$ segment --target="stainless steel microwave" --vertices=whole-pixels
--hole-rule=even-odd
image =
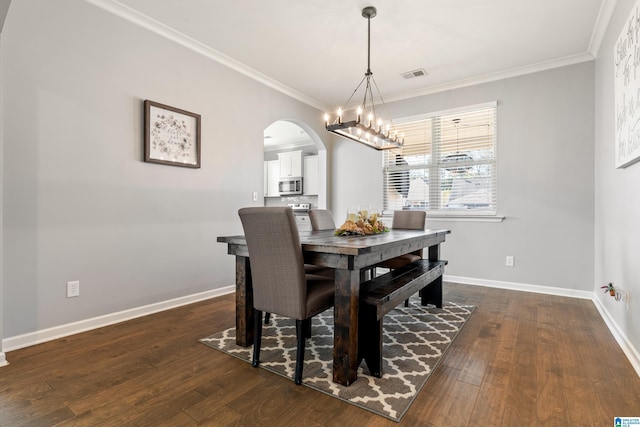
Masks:
[[[278,186],[279,194],[282,195],[298,195],[303,193],[302,181],[302,177],[288,177],[286,178],[280,178]]]

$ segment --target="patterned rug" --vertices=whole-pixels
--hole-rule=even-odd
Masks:
[[[383,378],[369,376],[364,360],[359,368],[357,381],[347,388],[332,382],[333,310],[328,310],[312,319],[312,337],[307,340],[303,373],[303,385],[310,387],[395,421],[400,421],[462,327],[475,308],[446,302],[441,310],[432,306],[421,307],[418,296],[413,296],[409,307],[399,306],[384,317]],[[294,375],[296,346],[295,321],[272,314],[270,325],[264,325],[260,367],[292,379]],[[235,327],[200,340],[204,344],[249,362],[252,356],[252,347],[245,348],[235,345]]]

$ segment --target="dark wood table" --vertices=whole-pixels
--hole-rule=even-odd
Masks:
[[[333,381],[346,386],[357,380],[358,334],[358,314],[360,285],[367,269],[382,261],[424,248],[428,248],[428,259],[439,260],[440,243],[444,242],[449,230],[396,230],[381,234],[366,236],[335,236],[332,231],[300,232],[301,241],[305,263],[329,267],[336,269],[335,276],[334,339],[333,364]],[[236,343],[246,347],[253,344],[253,304],[252,283],[248,250],[244,236],[221,236],[216,241],[228,244],[228,253],[236,257]]]

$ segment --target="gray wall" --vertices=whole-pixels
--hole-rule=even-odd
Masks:
[[[1,50],[4,100],[3,302],[4,338],[230,285],[234,282],[233,260],[215,236],[241,232],[236,209],[251,204],[251,191],[262,192],[262,131],[271,122],[284,118],[306,123],[328,144],[329,204],[339,223],[346,208],[359,204],[381,205],[381,154],[350,142],[330,139],[322,128],[321,113],[173,43],[80,0],[12,2],[3,32]],[[572,291],[592,291],[602,280],[619,280],[635,292],[631,278],[640,277],[630,258],[638,233],[638,194],[633,192],[640,165],[621,171],[613,170],[610,56],[613,35],[609,34],[602,51],[608,56],[595,63],[587,63],[389,104],[397,117],[498,100],[499,210],[505,222],[436,222],[429,226],[453,230],[443,249],[450,276],[483,281],[555,287]],[[145,98],[199,113],[203,116],[202,169],[196,170],[144,163],[142,159],[142,102]],[[638,345],[635,314],[611,311]],[[65,299],[65,282],[81,280],[81,298]],[[613,20],[626,18],[631,2],[623,1]],[[515,268],[504,267],[505,255],[516,256]],[[594,114],[596,118],[597,163],[594,152]]]
[[[596,62],[595,139],[595,248],[595,280],[596,296],[612,320],[636,351],[640,351],[640,265],[638,261],[640,252],[640,162],[623,169],[616,169],[614,161],[614,70],[613,53],[614,45],[636,1],[619,0],[598,53]],[[617,302],[597,288],[611,281],[631,294],[628,301]]]
[[[342,224],[346,220],[347,208],[355,209],[360,205],[369,205],[373,207],[382,208],[382,156],[381,152],[344,138],[340,138],[334,143],[333,156],[333,167],[330,172],[333,186],[331,205],[336,225]]]
[[[594,154],[593,150],[594,130],[594,62],[580,64],[476,86],[420,97],[388,105],[395,117],[403,117],[498,100],[498,213],[507,217],[502,223],[478,222],[427,221],[430,228],[449,228],[452,232],[443,246],[443,257],[449,261],[446,274],[468,282],[512,286],[530,285],[565,289],[570,296],[575,291],[589,291],[593,290]],[[372,188],[361,186],[362,194],[346,186],[336,186],[333,195],[333,203],[338,213],[358,202],[381,206],[381,157],[377,152],[345,142],[335,144],[333,182],[350,182],[373,183]],[[515,256],[515,267],[505,267],[506,255]],[[359,158],[357,169],[349,163],[352,158]]]
[[[216,236],[242,232],[236,210],[252,204],[251,191],[263,192],[263,129],[274,121],[283,118],[307,123],[323,134],[320,112],[161,37],[80,0],[12,2],[2,36],[2,68],[5,103],[3,236],[4,252],[4,338],[234,284],[234,263]],[[202,114],[202,169],[189,169],[142,162],[143,100],[148,99]],[[66,299],[66,281],[80,280],[80,298]]]
[[[4,303],[3,294],[3,236],[4,234],[2,224],[4,223],[3,218],[2,205],[3,207],[3,191],[4,187],[3,182],[4,170],[2,161],[0,161],[0,366],[6,365],[6,358],[3,350],[3,307]],[[2,84],[0,87],[0,159],[4,159],[3,148],[3,138],[4,132],[3,113],[4,101]],[[0,3],[0,14],[2,24],[0,27],[0,46],[2,43],[2,36],[1,29],[4,25],[4,21],[6,17],[6,13],[8,9],[9,2],[7,1]],[[0,83],[4,80],[2,76],[2,53],[0,50]]]
[[[0,225],[0,366],[6,364],[6,359],[3,350],[3,275],[3,227]],[[0,85],[0,158],[4,158],[3,149],[3,136],[4,132],[3,117],[4,98],[2,89]],[[2,31],[11,0],[0,0],[0,34]],[[2,211],[3,201],[3,181],[4,171],[2,163],[0,161],[0,224],[4,224]],[[0,68],[2,67],[2,54],[0,51]],[[0,83],[3,79],[1,70],[0,69]],[[0,44],[2,43],[1,34],[0,35]]]

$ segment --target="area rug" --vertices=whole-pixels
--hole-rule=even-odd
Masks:
[[[307,340],[303,373],[303,385],[325,393],[395,421],[400,421],[473,311],[475,307],[446,302],[441,310],[433,306],[421,307],[419,297],[415,296],[410,299],[410,307],[399,306],[384,317],[383,356],[383,378],[377,378],[369,375],[364,360],[357,371],[358,379],[348,388],[332,382],[333,310],[328,310],[312,319],[312,337]],[[295,364],[296,346],[295,321],[272,314],[270,325],[264,325],[260,367],[293,380]],[[240,347],[235,344],[235,327],[199,340],[204,344],[249,362],[252,356],[252,347]]]

